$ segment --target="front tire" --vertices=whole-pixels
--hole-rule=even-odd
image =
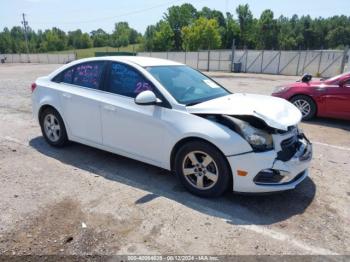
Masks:
[[[68,141],[68,139],[65,126],[61,116],[60,115],[54,108],[49,107],[49,108],[44,109],[39,118],[42,133],[46,141],[51,145],[57,147],[61,147],[65,145]]]
[[[296,95],[298,96],[294,96],[290,101],[292,103],[299,109],[302,114],[302,119],[305,120],[309,120],[313,118],[316,115],[317,107],[315,103],[312,98],[309,97],[304,95]]]
[[[225,157],[218,149],[208,143],[200,141],[192,141],[194,142],[189,142],[182,146],[178,151],[175,158],[175,172],[184,186],[193,194],[203,197],[216,197],[222,195],[227,189],[230,183],[231,172]]]

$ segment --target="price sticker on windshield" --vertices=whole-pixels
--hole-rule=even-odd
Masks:
[[[219,88],[221,87],[214,82],[208,79],[204,79],[203,82],[207,83],[206,84],[212,88]]]

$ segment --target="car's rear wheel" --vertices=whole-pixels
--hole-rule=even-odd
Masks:
[[[204,197],[214,197],[223,194],[227,189],[230,183],[230,170],[224,155],[216,148],[208,143],[200,141],[193,141],[182,146],[178,151],[175,158],[175,171],[181,182],[191,193]]]
[[[299,109],[302,114],[302,116],[303,120],[307,120],[311,119],[315,116],[317,108],[315,103],[312,98],[309,97],[304,95],[296,95],[298,96],[294,96],[290,101],[292,103]]]
[[[64,123],[59,113],[54,109],[50,107],[49,107],[45,109],[44,109],[40,116],[40,124],[43,136],[48,143],[53,146],[60,147],[64,146],[67,143],[68,139]]]

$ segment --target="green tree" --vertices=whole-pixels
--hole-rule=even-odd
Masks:
[[[132,44],[140,43],[142,39],[142,35],[134,29],[131,28],[129,38],[129,43]]]
[[[83,33],[81,39],[81,46],[78,48],[91,48],[93,45],[93,43],[88,33]]]
[[[92,41],[93,41],[93,46],[96,47],[100,47],[107,46],[109,43],[109,36],[103,29],[99,28],[100,29],[94,30],[90,33]]]
[[[203,7],[201,11],[199,12],[198,13],[199,18],[200,16],[204,17],[208,19],[213,19],[217,20],[219,28],[219,32],[221,36],[222,42],[222,48],[224,48],[226,47],[227,29],[227,22],[222,12],[219,11],[214,9],[211,9],[207,7]]]
[[[222,47],[225,48],[231,48],[232,46],[233,39],[235,39],[236,42],[239,43],[240,37],[240,28],[238,23],[233,18],[232,14],[228,12],[226,14],[226,20],[225,33],[223,38],[222,39]]]
[[[278,43],[278,33],[276,20],[274,19],[274,15],[272,11],[268,9],[268,10],[263,11],[260,17],[258,24],[259,33],[258,36],[259,40],[258,41],[258,48],[263,49],[273,49],[277,47]]]
[[[3,32],[0,33],[0,53],[7,53],[16,52],[11,48],[12,46],[12,41],[11,34],[8,28],[6,26],[3,31]]]
[[[253,21],[253,16],[248,4],[244,5],[240,5],[236,8],[236,12],[238,16],[239,23],[240,29],[240,42],[237,44],[241,47],[248,46],[250,43],[251,38],[250,34],[252,33]]]
[[[147,51],[153,51],[154,49],[154,39],[156,31],[156,27],[155,25],[151,25],[147,27],[143,38],[143,49]]]
[[[208,19],[216,19],[218,23],[219,27],[225,27],[226,25],[225,17],[224,17],[223,13],[217,10],[213,10],[207,7],[203,7],[201,11],[198,12],[198,16],[202,16]]]
[[[173,32],[174,36],[174,40],[175,50],[181,50],[182,44],[182,37],[181,32],[182,28],[186,26],[191,24],[197,17],[198,16],[196,8],[195,8],[190,4],[184,4],[180,6],[173,6],[169,8],[167,13],[164,14],[164,20],[166,20],[169,24]]]
[[[334,48],[344,48],[345,46],[350,44],[350,26],[344,27],[346,26],[340,26],[338,27],[337,27],[328,32],[326,39],[329,45],[330,46]]]
[[[115,24],[115,29],[113,33],[111,39],[112,37],[111,45],[114,47],[118,47],[125,46],[129,45],[129,42],[131,30],[128,23],[126,22],[119,22]]]
[[[277,38],[278,43],[277,46],[279,49],[286,50],[296,49],[297,48],[297,44],[295,35],[291,24],[288,18],[281,16],[277,21],[277,25],[279,29],[279,32]]]
[[[186,50],[211,49],[215,49],[220,47],[221,43],[221,36],[220,36],[218,23],[216,19],[209,19],[202,17],[200,17],[191,25],[183,27],[182,30],[183,44],[183,48]]]
[[[199,12],[190,4],[184,4],[170,7],[164,15],[164,18],[155,25],[150,25],[143,36],[125,22],[116,23],[114,32],[110,35],[101,29],[93,30],[90,35],[78,29],[67,33],[56,27],[44,32],[40,30],[36,32],[29,27],[27,33],[30,52],[39,52],[56,51],[77,48],[87,48],[93,46],[99,47],[109,45],[116,46],[124,46],[129,44],[142,43],[142,47],[146,50],[180,50],[184,47],[188,50],[195,50],[199,48],[231,48],[233,38],[238,47],[273,49],[326,49],[343,48],[350,43],[349,35],[350,25],[350,17],[344,15],[325,18],[312,18],[308,16],[299,17],[295,15],[289,18],[282,16],[275,20],[272,10],[264,10],[258,19],[253,17],[248,5],[239,5],[236,10],[238,20],[234,19],[232,14],[227,13],[225,17],[220,11],[204,7]],[[10,29],[5,27],[0,33],[0,53],[6,53],[10,52],[17,53],[27,53],[23,27],[15,26]],[[210,23],[204,22],[203,18],[207,21],[216,20],[215,33],[208,34],[215,40],[205,43],[202,28],[212,28]],[[217,40],[221,40],[221,45],[217,45]],[[199,16],[202,20],[198,21]]]
[[[153,44],[154,50],[159,51],[165,51],[172,50],[174,47],[174,34],[168,22],[162,20],[157,24],[156,29],[154,36]]]

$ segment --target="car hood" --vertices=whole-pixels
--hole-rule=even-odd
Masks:
[[[302,82],[298,81],[300,82],[294,82],[287,85],[287,87],[316,87],[326,83],[323,81],[311,81],[306,83]]]
[[[271,127],[287,131],[289,126],[295,125],[301,121],[302,116],[299,110],[291,103],[283,99],[269,96],[252,94],[237,93],[214,99],[198,104],[186,107],[189,113],[198,114],[218,114],[236,116],[248,115],[257,117],[262,120]]]

